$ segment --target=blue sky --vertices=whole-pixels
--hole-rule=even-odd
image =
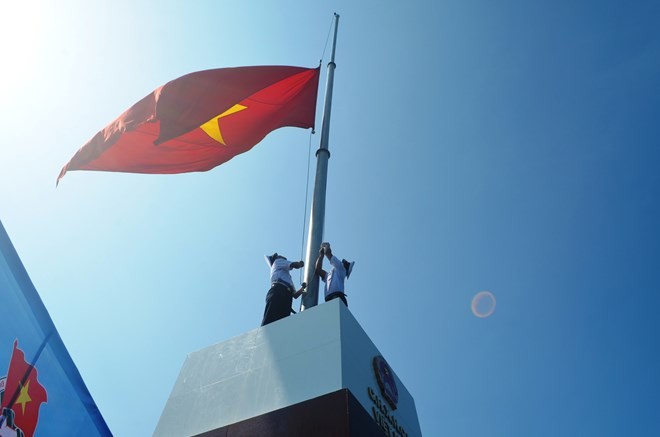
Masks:
[[[340,15],[332,122],[325,236],[338,255],[358,261],[348,288],[350,309],[415,398],[423,435],[480,436],[660,435],[659,273],[660,163],[660,4],[651,1],[543,2],[508,1],[330,2],[80,1],[4,3],[0,8],[0,132],[0,217],[111,430],[119,436],[151,435],[186,354],[257,327],[261,319],[269,279],[262,254],[277,251],[295,259],[301,254],[309,131],[287,128],[272,133],[254,149],[209,172],[163,176],[83,172],[70,172],[55,189],[57,173],[83,143],[135,102],[170,79],[201,69],[250,65],[318,65],[334,11]],[[480,320],[470,312],[471,297],[486,289],[497,297],[494,315]]]

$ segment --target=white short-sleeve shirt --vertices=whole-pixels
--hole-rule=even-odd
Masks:
[[[291,266],[292,262],[281,258],[277,258],[271,265],[271,271],[270,276],[271,284],[275,282],[279,281],[283,282],[287,284],[293,289],[294,287],[292,278],[290,274]]]
[[[326,279],[321,278],[325,283],[325,295],[326,297],[331,294],[337,292],[344,292],[344,283],[346,276],[346,270],[341,260],[340,260],[335,256],[333,255],[330,260],[330,264],[332,265],[332,269],[326,273]]]

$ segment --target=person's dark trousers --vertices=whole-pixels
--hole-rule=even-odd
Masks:
[[[268,292],[266,298],[266,304],[263,318],[261,326],[263,326],[288,316],[291,312],[293,298],[292,297],[291,290],[283,284],[275,282]]]
[[[333,299],[338,298],[342,300],[344,304],[348,307],[346,296],[343,292],[336,292],[329,294],[325,299],[326,303],[327,302]]]

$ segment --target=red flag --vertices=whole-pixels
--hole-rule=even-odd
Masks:
[[[162,174],[207,171],[252,148],[270,132],[278,128],[288,126],[304,128],[314,127],[316,101],[320,69],[284,66],[258,66],[208,70],[192,73],[169,82],[142,99],[97,134],[77,152],[61,171],[58,181],[70,170],[89,170]]]
[[[47,401],[47,393],[44,387],[38,382],[37,375],[37,369],[25,361],[25,357],[23,351],[18,348],[18,342],[16,339],[14,346],[6,381],[5,392],[2,399],[2,408],[10,408],[14,411],[13,423],[17,427],[21,429],[26,437],[32,437],[37,425],[40,405]]]

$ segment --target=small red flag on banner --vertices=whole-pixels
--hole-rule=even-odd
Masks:
[[[207,70],[188,74],[165,84],[135,104],[86,143],[61,170],[58,181],[70,170],[85,170],[162,174],[207,171],[254,147],[270,132],[281,127],[313,128],[320,69],[285,66],[255,66]]]
[[[37,369],[25,361],[25,357],[23,351],[18,348],[18,341],[15,341],[7,375],[5,390],[2,400],[2,408],[9,408],[13,410],[12,422],[22,430],[25,437],[32,437],[38,422],[39,409],[41,404],[47,401],[47,392],[37,379]],[[13,424],[7,423],[6,425],[11,427]]]

